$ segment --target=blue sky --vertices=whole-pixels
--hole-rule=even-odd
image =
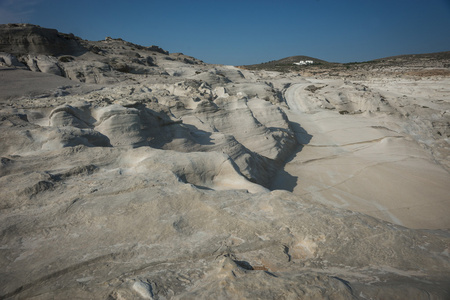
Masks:
[[[210,0],[157,0],[131,0],[127,1],[101,0],[0,0],[0,23],[30,23],[74,34],[88,40],[100,40],[110,36],[146,46],[157,45],[170,52],[182,52],[209,63],[238,65],[259,63],[296,55],[306,55],[334,62],[363,61],[395,55],[450,51],[450,0],[279,0],[275,1],[259,0]]]

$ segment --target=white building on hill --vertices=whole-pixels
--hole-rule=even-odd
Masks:
[[[293,63],[293,64],[301,66],[299,65],[307,65],[312,64],[315,62],[311,60],[304,60],[306,61],[301,60],[301,61]]]

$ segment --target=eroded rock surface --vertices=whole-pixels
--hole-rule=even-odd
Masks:
[[[2,47],[0,74],[0,298],[11,299],[85,298],[124,299],[446,299],[450,298],[449,171],[449,78],[441,75],[422,78],[388,78],[371,73],[370,80],[359,75],[345,79],[301,77],[293,73],[242,70],[231,66],[210,65],[180,53],[170,54],[156,46],[144,47],[116,39],[92,42],[29,25],[3,25],[1,40],[16,41],[16,52]],[[40,35],[35,45],[22,46],[24,31]],[[57,46],[58,54],[44,43],[50,37],[69,43]]]

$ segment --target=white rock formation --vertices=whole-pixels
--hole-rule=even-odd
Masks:
[[[448,77],[386,77],[385,73],[368,72],[367,77],[353,75],[344,79],[300,77],[296,74],[243,70],[228,66],[212,66],[182,54],[170,54],[157,47],[146,48],[117,39],[93,42],[68,37],[69,44],[76,48],[66,53],[52,53],[67,47],[54,31],[39,30],[59,41],[56,48],[46,49],[39,38],[37,45],[26,46],[19,29],[29,32],[33,30],[23,25],[10,27],[15,33],[5,35],[7,40],[17,42],[18,60],[29,61],[35,72],[25,70],[6,53],[1,56],[6,66],[0,66],[0,279],[0,299],[52,298],[111,299],[388,299],[448,299],[450,272],[449,202],[450,184],[449,139],[450,83]],[[54,66],[58,66],[65,77],[55,75]]]

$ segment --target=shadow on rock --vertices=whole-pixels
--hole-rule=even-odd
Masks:
[[[294,122],[290,121],[290,126],[295,135],[298,145],[297,147],[285,162],[283,168],[278,171],[274,178],[270,187],[270,190],[286,190],[292,192],[297,185],[298,177],[290,174],[285,170],[286,165],[290,162],[302,151],[303,147],[311,141],[312,137],[299,123]]]
[[[211,133],[199,129],[192,125],[177,123],[172,123],[156,128],[151,129],[147,131],[149,141],[148,145],[153,148],[164,149],[170,144],[169,148],[173,148],[183,150],[187,150],[196,146],[203,146],[214,145],[211,139]]]

